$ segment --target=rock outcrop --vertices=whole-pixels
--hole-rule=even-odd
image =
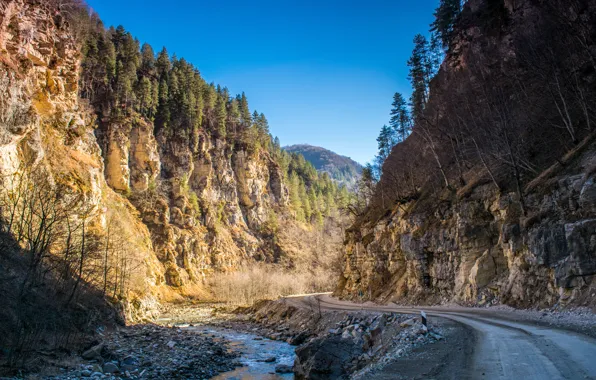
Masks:
[[[467,304],[486,304],[501,303],[521,307],[546,307],[569,304],[596,305],[596,210],[594,205],[596,156],[596,137],[592,131],[571,149],[558,141],[545,146],[552,151],[546,152],[529,145],[534,139],[523,136],[517,149],[526,149],[540,171],[529,174],[523,189],[510,185],[498,190],[495,182],[512,183],[511,174],[503,174],[496,180],[484,172],[486,163],[467,161],[469,172],[463,174],[457,158],[442,153],[454,149],[452,145],[432,146],[435,157],[428,162],[443,160],[443,184],[403,197],[392,208],[386,207],[372,217],[362,217],[347,231],[343,272],[337,292],[341,296],[354,299],[391,300],[408,303],[426,303],[457,302]],[[539,20],[550,17],[546,3],[527,1],[490,2],[475,0],[467,2],[456,29],[454,40],[437,76],[432,82],[428,109],[437,110],[436,118],[444,131],[451,128],[448,118],[458,119],[457,108],[466,108],[465,95],[453,91],[499,85],[492,78],[515,77],[529,87],[543,85],[533,75],[536,69],[528,70],[516,61],[524,54],[529,38],[541,38]],[[411,142],[422,134],[414,134],[401,146],[395,147],[383,169],[390,171],[403,164],[396,156],[400,153],[407,161]],[[589,19],[594,3],[583,2],[581,7],[560,5],[574,18]],[[510,115],[526,117],[519,124],[538,123],[545,111],[527,109]],[[575,64],[587,66],[583,84],[593,87],[592,64],[576,58]],[[383,177],[380,184],[391,191],[401,183]],[[487,118],[473,120],[490,123],[491,117],[497,118],[498,106],[486,112]],[[546,127],[536,130],[519,128],[520,133],[546,134]],[[492,80],[484,84],[478,72]],[[458,87],[462,82],[471,83],[470,87]],[[560,57],[559,65],[564,65],[566,57]],[[415,147],[428,150],[423,143]],[[459,103],[450,101],[457,96]],[[502,91],[513,91],[507,86]],[[451,185],[444,185],[449,178]],[[444,191],[435,191],[442,186]]]
[[[271,211],[286,207],[288,200],[288,190],[282,181],[283,175],[279,166],[263,151],[251,155],[242,150],[235,150],[223,140],[212,138],[208,133],[200,133],[197,146],[192,146],[184,139],[161,135],[155,136],[152,125],[141,119],[127,118],[116,122],[108,122],[101,126],[98,134],[104,158],[107,183],[116,191],[128,195],[130,200],[140,210],[142,219],[151,232],[155,253],[166,268],[165,279],[168,285],[177,287],[199,279],[215,270],[234,270],[245,260],[260,259],[272,261],[271,253],[263,246],[268,244],[260,235],[260,229],[268,219]]]
[[[126,247],[131,250],[130,257],[142,264],[143,284],[135,288],[128,300],[133,302],[125,306],[124,313],[132,320],[150,316],[157,307],[147,290],[159,285],[162,267],[152,254],[149,230],[138,219],[137,212],[128,200],[114,192],[106,183],[102,153],[95,136],[96,119],[93,113],[83,105],[78,96],[78,86],[80,63],[79,50],[71,29],[61,14],[52,10],[48,3],[24,0],[2,1],[0,9],[0,171],[3,192],[9,191],[16,185],[10,180],[25,173],[36,173],[34,186],[49,185],[57,189],[65,202],[76,197],[82,197],[90,230],[105,232],[110,219],[118,219],[118,224],[126,227],[122,236],[127,236]]]
[[[566,170],[547,178],[541,178],[540,191],[534,190],[526,196],[526,205],[531,211],[526,217],[522,216],[519,200],[515,193],[498,194],[488,185],[479,186],[463,198],[444,199],[431,210],[421,210],[415,202],[396,207],[392,213],[376,223],[355,228],[347,233],[346,258],[341,288],[342,295],[357,299],[391,299],[409,302],[445,302],[454,301],[471,304],[502,303],[523,307],[534,306],[550,306],[560,303],[593,303],[594,286],[591,281],[596,273],[596,217],[593,199],[584,195],[594,192],[594,176],[593,169],[596,165],[596,144],[592,143],[573,159],[572,170]]]

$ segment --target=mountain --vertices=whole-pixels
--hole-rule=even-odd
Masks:
[[[596,136],[594,124],[590,119],[596,99],[593,52],[596,48],[596,1],[510,1],[468,0],[456,20],[446,55],[438,73],[430,83],[430,94],[408,138],[394,147],[383,165],[382,175],[366,208],[347,231],[343,273],[337,294],[356,299],[372,299],[414,304],[451,302],[486,305],[499,303],[517,307],[547,307],[571,305],[596,305],[596,260]],[[580,43],[576,35],[586,36]]]
[[[0,312],[0,331],[10,352],[13,346],[22,349],[22,326],[36,326],[26,333],[41,338],[56,331],[70,337],[72,330],[89,331],[91,322],[80,311],[100,309],[99,315],[131,322],[153,318],[163,300],[205,292],[206,280],[223,272],[231,273],[251,265],[267,265],[267,273],[303,270],[306,286],[286,292],[321,291],[311,285],[336,276],[330,263],[343,238],[336,214],[349,195],[325,176],[321,176],[303,158],[286,153],[270,136],[265,115],[250,111],[245,94],[231,95],[225,87],[205,82],[198,69],[184,59],[169,55],[165,48],[156,54],[148,44],[141,45],[124,27],[105,28],[98,16],[79,1],[29,0],[0,1],[0,191],[0,278],[0,288],[8,303]],[[334,237],[326,235],[330,224],[336,225]],[[49,318],[34,321],[39,314]]]
[[[305,144],[297,144],[282,148],[288,152],[301,154],[320,172],[328,173],[330,177],[340,185],[344,185],[350,188],[354,187],[363,169],[362,165],[348,157],[340,155],[324,148]]]

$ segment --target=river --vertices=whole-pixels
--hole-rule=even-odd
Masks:
[[[215,377],[216,380],[248,380],[270,380],[293,379],[293,374],[279,374],[274,371],[277,365],[284,365],[293,366],[295,354],[294,347],[285,342],[266,339],[253,334],[209,326],[198,326],[189,328],[204,334],[209,334],[216,338],[228,341],[233,348],[241,353],[239,360],[244,366],[240,367],[233,371],[223,373]],[[272,362],[266,362],[267,359],[271,360],[272,357],[276,360]]]

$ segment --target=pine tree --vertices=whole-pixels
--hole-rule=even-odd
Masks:
[[[304,220],[309,222],[312,214],[312,206],[309,199],[306,188],[305,182],[301,179],[300,178],[299,189],[299,193],[301,202],[304,215]]]
[[[392,130],[386,125],[384,125],[377,139],[378,145],[378,155],[381,157],[383,162],[388,156],[392,149],[395,144],[394,135]]]
[[[116,113],[128,112],[130,108],[136,108],[136,98],[133,89],[135,88],[137,80],[137,70],[140,64],[140,50],[138,40],[133,39],[132,35],[126,31],[122,26],[118,26],[112,33],[112,41],[115,47],[116,53],[116,73],[114,90],[116,95]]]
[[[146,76],[154,75],[156,61],[155,54],[150,44],[144,43],[141,49],[141,59],[140,74]]]
[[[375,159],[375,163],[373,167],[374,171],[373,172],[376,178],[380,177],[382,171],[382,167],[386,159],[389,155],[392,149],[395,144],[394,134],[391,128],[384,124],[377,139],[378,145],[378,153]]]
[[[415,123],[421,117],[428,99],[429,93],[428,93],[430,82],[436,73],[437,69],[437,63],[433,56],[431,46],[424,35],[419,34],[414,37],[414,49],[408,63],[410,69],[409,74],[409,79],[412,85],[413,90],[410,101],[412,117]]]
[[[215,108],[217,100],[217,94],[214,83],[209,84],[205,83],[202,90],[202,94],[204,102],[205,114],[209,116],[212,116],[213,111]]]
[[[170,71],[171,67],[171,64],[169,56],[166,48],[164,46],[158,55],[157,59],[156,64],[157,73],[160,79],[166,77]]]
[[[395,93],[393,99],[392,108],[390,114],[391,118],[389,124],[394,133],[396,142],[404,141],[411,131],[411,122],[409,114],[407,108],[407,104],[403,96],[399,93]]]
[[[221,138],[226,137],[226,130],[227,108],[227,99],[224,95],[223,91],[219,89],[215,107],[215,114],[216,122],[215,131],[217,136]]]
[[[244,92],[243,91],[239,99],[240,117],[241,123],[244,128],[248,128],[251,124],[252,120],[251,115],[249,108],[248,101],[246,97]]]
[[[167,78],[164,76],[160,81],[158,91],[158,100],[159,102],[155,122],[155,128],[156,132],[167,129],[169,125],[170,119],[170,111],[168,102],[169,96],[169,90],[167,82]]]
[[[260,113],[258,117],[258,137],[260,145],[266,149],[267,149],[271,139],[270,140],[269,124],[267,119],[263,113]]]
[[[462,10],[462,4],[461,0],[441,0],[439,5],[434,12],[435,21],[431,25],[431,32],[433,33],[433,37],[439,40],[443,49],[447,49],[453,36],[454,28],[455,23]]]

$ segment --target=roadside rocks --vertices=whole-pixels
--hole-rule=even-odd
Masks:
[[[453,331],[444,329],[443,323],[433,317],[429,320],[428,327],[423,325],[419,316],[390,313],[375,313],[364,311],[331,311],[296,307],[291,303],[282,299],[277,301],[262,301],[250,308],[238,309],[236,320],[230,320],[224,323],[226,327],[285,341],[298,346],[293,371],[297,379],[317,379],[340,378],[359,373],[368,373],[369,369],[377,370],[398,359],[413,354],[417,348],[442,340],[449,340]],[[364,374],[360,379],[368,379]]]
[[[363,317],[348,316],[325,334],[314,339],[296,349],[297,356],[294,367],[296,379],[317,379],[340,378],[345,377],[381,359],[388,359],[405,356],[414,348],[443,339],[439,326],[433,326],[432,331],[421,323],[419,318],[410,318],[406,316],[395,314],[381,314]]]
[[[296,358],[294,366],[295,377],[298,379],[318,379],[341,378],[346,376],[352,372],[351,363],[352,359],[362,354],[362,348],[352,340],[344,339],[339,336],[333,336],[316,339],[296,349]]]

